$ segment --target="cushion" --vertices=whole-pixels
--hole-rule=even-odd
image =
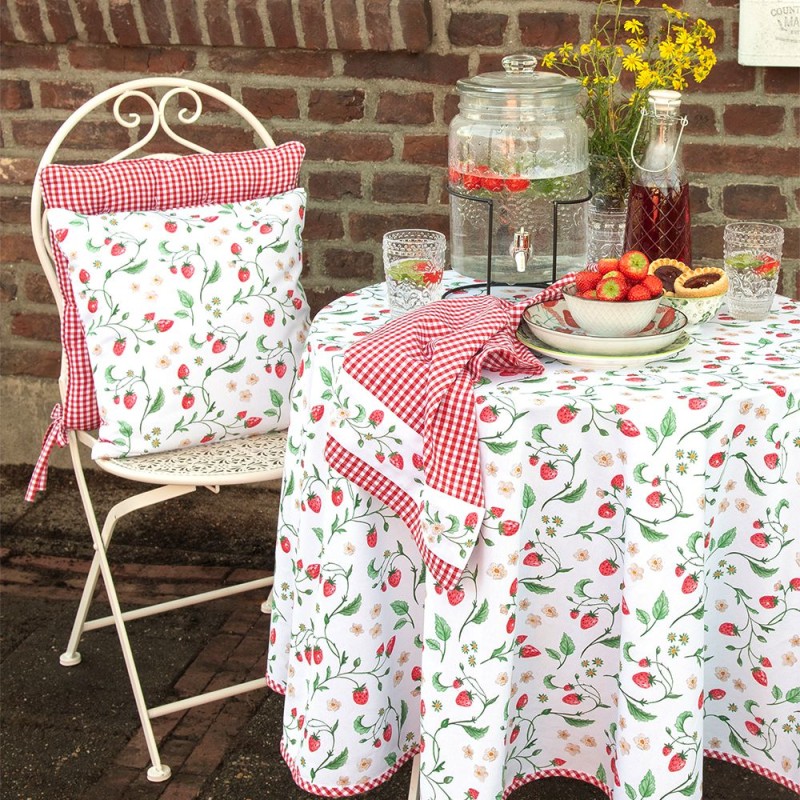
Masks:
[[[50,209],[46,216],[60,255],[86,345],[100,414],[99,440],[92,453],[94,458],[138,455],[279,429],[288,426],[288,397],[305,341],[309,320],[308,307],[298,279],[301,271],[305,191],[296,189],[268,198],[167,210],[85,214],[63,209]]]
[[[144,158],[111,163],[82,165],[49,165],[42,170],[40,178],[44,202],[47,208],[61,208],[92,215],[123,211],[148,211],[222,203],[233,203],[278,194],[294,188],[305,151],[301,142],[290,142],[278,147],[231,153],[195,154],[169,160]],[[63,411],[63,425],[70,429],[93,430],[100,424],[92,377],[92,369],[84,342],[83,330],[72,293],[71,281],[66,280],[66,262],[51,229],[51,239],[64,305],[61,317],[61,336],[68,367],[68,382]]]

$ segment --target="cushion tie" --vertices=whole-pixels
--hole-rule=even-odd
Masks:
[[[43,439],[42,447],[31,477],[25,496],[26,502],[33,502],[39,492],[46,490],[47,480],[47,471],[50,454],[56,444],[62,448],[68,444],[68,434],[63,421],[63,409],[61,403],[56,403],[51,412],[51,422],[47,429]]]

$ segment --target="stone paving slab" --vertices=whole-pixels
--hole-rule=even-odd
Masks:
[[[163,759],[171,766],[174,778],[163,784],[150,784],[144,774],[148,759],[115,635],[110,629],[88,633],[80,645],[84,663],[70,669],[59,666],[57,657],[65,645],[92,550],[70,472],[53,470],[48,491],[33,507],[21,501],[29,468],[0,467],[0,727],[1,800],[275,800],[310,800],[313,796],[296,787],[278,751],[283,698],[267,689],[155,720]],[[112,562],[120,564],[122,606],[219,586],[219,581],[244,579],[272,571],[278,486],[223,490],[219,496],[197,493],[124,521],[111,548]],[[147,696],[155,703],[262,675],[264,667],[269,619],[258,609],[262,599],[257,592],[130,623],[129,628]],[[796,800],[796,795],[750,772],[725,763],[706,761],[704,800]],[[509,800],[602,800],[602,793],[583,783],[561,778],[535,782],[517,790]],[[410,765],[386,784],[361,796],[369,800],[406,800]],[[89,476],[98,489],[99,505],[106,508],[121,497],[122,483],[103,476]]]

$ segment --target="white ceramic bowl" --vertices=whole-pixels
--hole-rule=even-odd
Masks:
[[[647,326],[655,316],[661,297],[639,301],[621,301],[615,302],[579,297],[574,286],[568,286],[562,291],[568,309],[579,326],[587,333],[594,336],[609,337],[622,337],[635,335]]]
[[[709,297],[687,298],[664,296],[662,301],[683,312],[688,320],[688,327],[699,325],[709,321],[715,317],[725,297],[725,293]]]

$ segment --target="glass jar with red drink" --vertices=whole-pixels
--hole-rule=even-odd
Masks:
[[[689,190],[682,159],[680,141],[687,119],[679,116],[681,97],[680,92],[668,90],[652,90],[632,147],[631,153],[635,169],[629,193],[625,238],[625,250],[640,250],[651,260],[662,258],[672,258],[691,265],[691,230]],[[641,132],[644,139],[638,144]]]

